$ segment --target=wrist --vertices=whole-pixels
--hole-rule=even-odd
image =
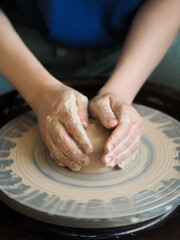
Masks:
[[[31,92],[27,98],[26,96],[26,100],[28,103],[36,113],[37,115],[43,108],[43,106],[46,106],[51,102],[54,95],[57,89],[64,86],[64,84],[59,81],[55,78],[53,76],[49,75],[47,79],[43,79],[43,81],[37,81],[37,83],[33,88]]]
[[[108,81],[100,90],[98,93],[98,95],[105,95],[103,94],[110,95],[114,95],[118,96],[119,100],[121,103],[125,103],[129,105],[131,105],[133,101],[134,97],[135,96],[133,96],[128,92],[128,88],[127,87],[122,85],[114,86],[114,85],[109,83]]]

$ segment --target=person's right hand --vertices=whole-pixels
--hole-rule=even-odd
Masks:
[[[37,108],[36,113],[38,117],[38,124],[41,136],[43,140],[50,152],[51,157],[55,160],[58,165],[62,166],[66,166],[73,171],[79,171],[82,166],[84,167],[88,165],[90,160],[88,156],[93,150],[92,145],[86,133],[85,129],[88,124],[88,114],[87,109],[88,101],[87,97],[86,97],[77,91],[58,82],[57,84],[48,90],[48,94],[46,93],[42,93],[43,96]]]

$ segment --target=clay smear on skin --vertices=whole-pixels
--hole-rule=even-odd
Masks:
[[[51,123],[53,119],[53,117],[51,116],[47,116],[46,118],[46,122],[47,124],[51,124]]]
[[[138,149],[130,158],[124,159],[126,160],[121,161],[121,163],[117,164],[117,168],[118,167],[121,169],[125,168],[131,161],[131,160],[135,159],[138,152]]]
[[[120,164],[117,164],[117,167],[123,168],[128,165],[128,163],[136,157],[137,152],[135,152],[135,153],[123,160],[122,160]],[[108,166],[112,168],[116,166],[116,161],[117,161],[116,159],[122,156],[126,153],[127,153],[127,152],[132,145],[130,145],[126,150],[117,155],[117,157],[111,162],[112,163]],[[119,147],[123,145],[124,144],[128,143],[128,142],[132,143],[132,138],[128,136],[116,147]],[[137,147],[137,144],[134,145]]]
[[[76,105],[76,98],[73,92],[69,96],[68,100],[66,100],[64,104],[66,112],[69,114],[73,115],[73,119],[66,123],[68,124],[77,123],[79,120],[78,113],[78,109]],[[116,113],[123,122],[131,123],[130,122],[129,112],[126,110],[120,110],[120,111]],[[102,113],[102,115],[106,114],[109,109],[109,107],[108,107],[110,103],[108,98],[104,98],[103,101],[103,106],[100,112]],[[89,143],[88,145],[89,140],[86,134],[83,134],[81,138],[79,139],[84,148],[87,149],[89,145]],[[126,160],[126,158],[122,163],[118,165],[119,167],[123,168],[128,164],[130,160]],[[84,96],[80,94],[79,95],[79,96],[82,102],[86,102],[87,100],[88,99]],[[50,125],[53,118],[52,116],[47,116],[47,121]],[[113,168],[116,164],[116,160],[115,160],[111,162],[110,167]],[[78,124],[77,127],[80,129],[78,130],[82,130],[82,125]],[[100,108],[99,104],[98,107],[99,108]]]
[[[66,112],[72,116],[73,116],[72,120],[67,121],[67,125],[71,125],[73,123],[77,125],[77,129],[81,132],[82,136],[79,139],[81,144],[85,150],[92,149],[92,145],[82,125],[81,124],[78,114],[78,109],[76,105],[76,98],[73,92],[69,96],[68,100],[66,100],[64,104]]]
[[[86,133],[81,125],[79,121],[78,110],[77,106],[76,105],[76,98],[73,92],[69,96],[68,100],[64,101],[65,111],[73,117],[67,121],[66,122],[67,125],[71,125],[72,123],[77,125],[77,127],[82,134],[81,138],[79,139],[81,144],[81,147],[82,145],[84,149],[89,149],[89,145],[91,148],[91,144]],[[61,150],[50,140],[49,139],[52,150],[56,152],[56,155],[59,155],[63,157],[63,158],[67,158]],[[47,116],[46,119],[46,125],[47,129],[49,129],[52,121],[53,120],[53,116]],[[79,97],[81,97],[81,101],[85,102],[86,101],[87,103],[87,98],[81,94],[79,94]],[[59,128],[59,132],[61,125],[59,121],[58,121],[56,126],[55,127],[55,128]],[[75,169],[77,169],[77,166],[74,166],[74,163],[72,163],[72,170]],[[57,108],[56,113],[56,114],[59,112]],[[75,165],[77,165],[76,163]],[[75,152],[76,154],[76,151]],[[57,163],[57,160],[56,161]]]
[[[107,116],[108,113],[111,109],[110,105],[110,101],[108,97],[103,97],[103,95],[101,95],[97,97],[96,100],[93,101],[95,102],[99,101],[99,104],[94,105],[96,106],[95,115],[97,115],[96,112],[98,112],[100,116],[98,117],[102,118],[106,118],[103,116]],[[111,125],[112,123],[114,127],[114,121],[110,122],[109,121],[108,119],[103,119],[103,121]]]
[[[79,139],[81,144],[85,150],[91,148],[92,148],[92,146],[88,137],[85,131],[84,130],[83,126],[81,124],[78,114],[78,109],[76,105],[76,98],[74,94],[75,93],[70,93],[68,98],[64,103],[65,111],[73,117],[65,123],[68,125],[75,124],[77,125],[77,128],[82,134],[81,138]],[[46,119],[47,128],[50,125],[53,118],[52,116],[47,116]],[[87,98],[84,96],[80,94],[81,101],[83,102],[87,101]],[[56,115],[59,111],[57,108]]]
[[[116,116],[118,117],[119,121],[128,123],[129,124],[131,122],[130,115],[129,111],[125,110],[120,110],[116,112]]]
[[[88,101],[87,97],[81,94],[80,93],[78,97],[80,98],[81,102],[85,103],[89,102]]]

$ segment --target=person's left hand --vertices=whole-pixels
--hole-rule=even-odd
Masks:
[[[110,93],[104,94],[99,94],[91,100],[90,105],[90,112],[93,118],[98,118],[104,127],[110,129],[114,129],[111,135],[106,142],[104,147],[105,151],[103,155],[101,160],[104,165],[111,168],[118,166],[123,169],[131,160],[135,158],[136,153],[138,149],[143,130],[143,122],[142,118],[139,114],[135,109],[135,108],[121,101],[119,95]]]

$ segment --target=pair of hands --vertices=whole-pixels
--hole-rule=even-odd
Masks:
[[[79,171],[81,167],[85,167],[90,163],[89,155],[93,150],[92,145],[87,135],[85,130],[88,125],[88,98],[77,91],[71,88],[61,84],[58,84],[54,90],[51,89],[46,102],[36,111],[38,118],[38,123],[41,136],[50,152],[51,157],[55,160],[58,165],[62,166],[66,166],[73,171]],[[115,167],[117,165],[122,168],[128,164],[134,156],[138,148],[143,129],[143,122],[141,117],[132,106],[121,102],[119,95],[111,93],[103,93],[103,89],[99,94],[90,101],[89,108],[91,116],[100,120],[100,121],[105,128],[114,129],[111,135],[106,142],[104,147],[105,151],[101,160],[104,165],[111,168]]]

